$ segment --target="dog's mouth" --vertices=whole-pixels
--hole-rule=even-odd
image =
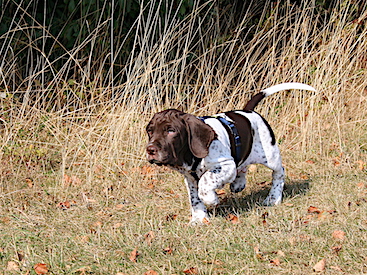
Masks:
[[[165,165],[163,163],[156,159],[151,159],[150,161],[149,159],[149,163],[158,165],[159,166]]]

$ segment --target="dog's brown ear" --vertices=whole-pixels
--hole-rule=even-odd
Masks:
[[[194,116],[190,114],[185,114],[184,119],[186,127],[188,134],[188,142],[190,149],[194,156],[199,158],[203,158],[207,156],[209,151],[209,147],[212,141],[216,138],[216,134],[212,128]]]

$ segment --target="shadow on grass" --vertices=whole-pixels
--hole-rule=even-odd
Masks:
[[[209,210],[209,215],[222,216],[226,216],[231,213],[237,214],[241,214],[245,212],[248,212],[257,207],[263,207],[262,203],[268,194],[270,190],[270,185],[263,188],[241,197],[241,193],[234,195],[230,194],[222,198],[221,203],[215,208],[215,214],[213,210]],[[283,192],[283,201],[287,199],[299,196],[304,196],[308,191],[310,187],[310,180],[299,180],[297,181],[292,181],[285,184]]]

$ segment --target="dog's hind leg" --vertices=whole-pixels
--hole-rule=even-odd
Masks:
[[[264,201],[263,204],[267,206],[271,206],[280,204],[282,200],[283,190],[284,187],[285,173],[284,167],[282,165],[280,154],[278,147],[275,145],[273,149],[274,149],[274,151],[273,158],[265,164],[264,165],[273,170],[272,177],[272,186],[270,191],[267,197]]]

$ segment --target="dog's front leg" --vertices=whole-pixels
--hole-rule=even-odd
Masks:
[[[236,163],[232,160],[227,160],[216,164],[209,170],[204,173],[201,177],[199,181],[198,187],[199,193],[199,197],[206,205],[215,206],[219,203],[219,199],[215,190],[222,188],[226,183],[230,183],[234,181],[237,173],[236,168]]]
[[[196,180],[189,176],[185,177],[185,181],[187,188],[189,196],[189,198],[191,206],[192,217],[191,218],[190,224],[200,223],[204,223],[204,219],[208,219],[207,209],[206,208],[204,204],[200,199],[198,193],[198,184]]]

